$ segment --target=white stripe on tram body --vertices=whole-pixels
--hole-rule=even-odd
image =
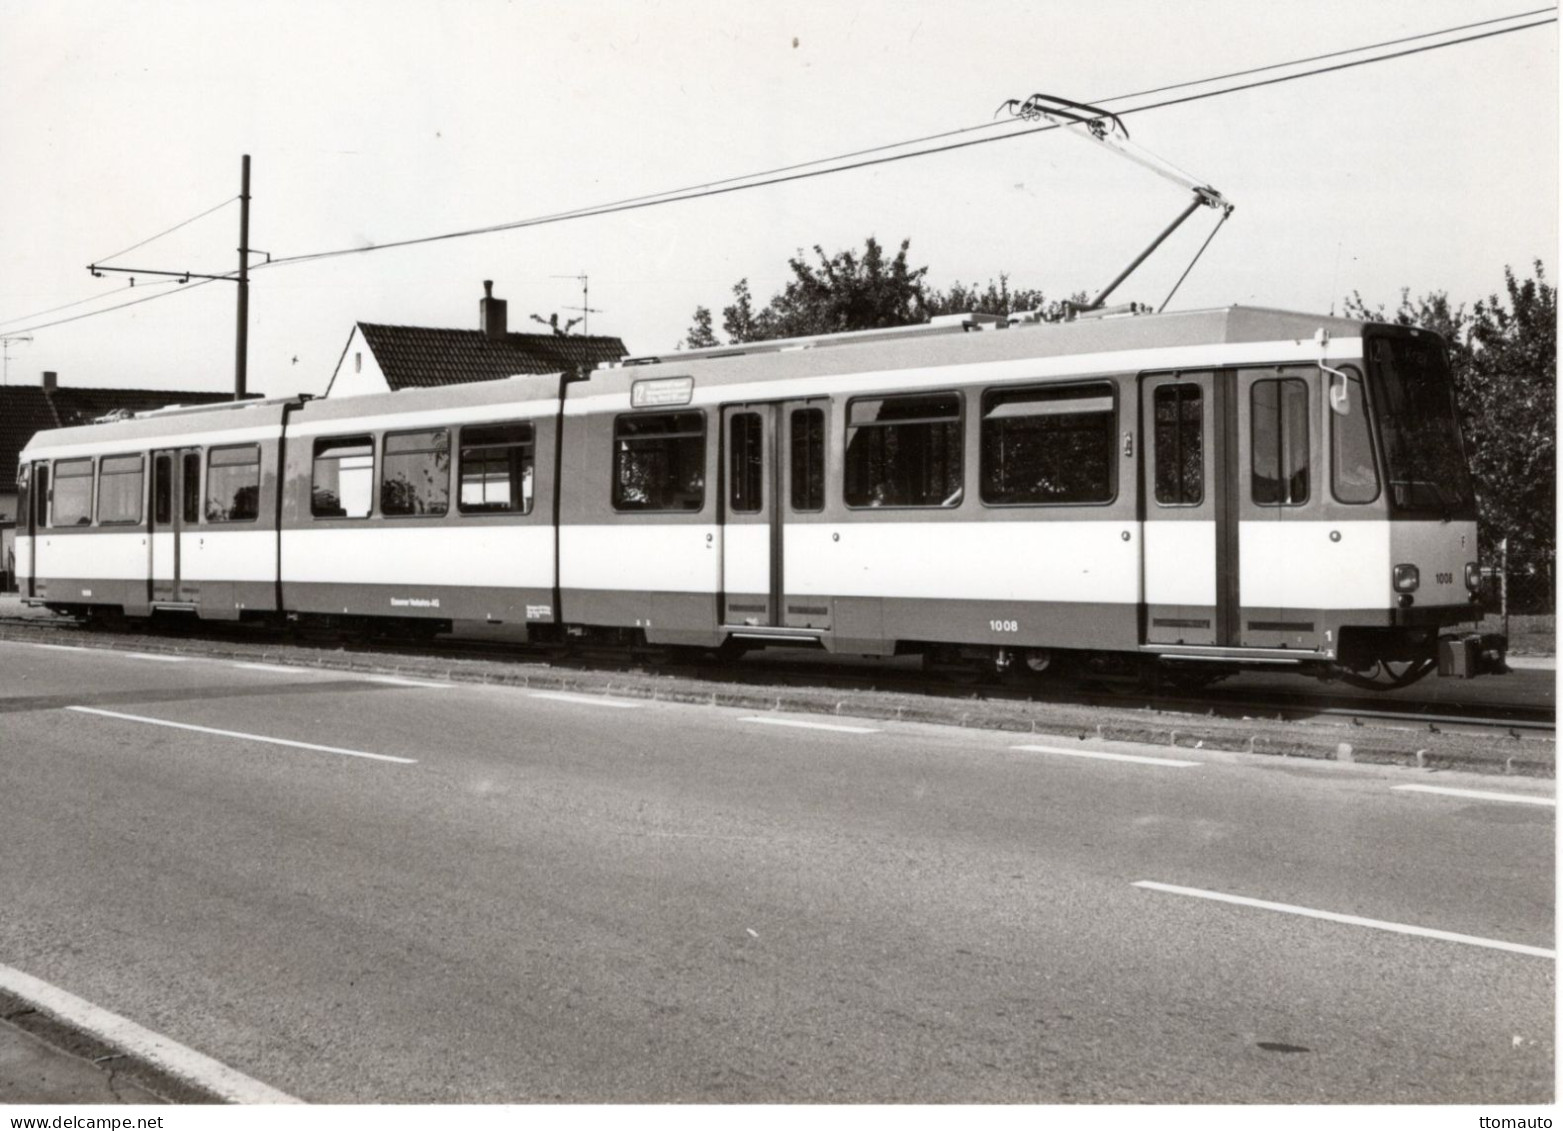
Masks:
[[[272,582],[276,575],[277,534],[273,529],[235,529],[213,524],[196,528],[188,528],[181,535],[180,569],[182,578],[188,581],[227,581]],[[172,539],[172,535],[157,534],[153,537]]]
[[[1146,570],[1144,581],[1145,601],[1153,605],[1215,606],[1217,599],[1216,559],[1216,524],[1212,521],[1184,521],[1180,522],[1150,522],[1142,524],[1146,561],[1153,563],[1175,563],[1177,568],[1154,568]]]
[[[139,532],[118,533],[96,530],[89,535],[75,534],[53,535],[47,530],[37,539],[37,572],[39,577],[55,577],[88,580],[139,580],[147,577],[148,559],[147,534]],[[25,558],[19,539],[19,561]]]
[[[465,424],[550,419],[557,410],[558,401],[550,399],[477,404],[455,407],[450,406],[338,418],[332,417],[289,423],[288,437],[298,439],[331,436],[368,431],[396,431],[424,428],[453,427]]]
[[[1096,521],[1051,521],[1047,522],[992,522],[800,524],[786,528],[786,590],[791,595],[1135,604],[1140,598],[1140,552],[1132,522]]]
[[[751,594],[769,593],[771,581],[771,528],[768,524],[753,523],[728,525],[722,530],[724,559],[723,570],[723,587],[728,593]],[[793,537],[795,528],[788,528],[788,538]],[[790,563],[791,552],[789,547],[788,558]]]
[[[719,526],[703,523],[651,523],[628,525],[565,525],[560,527],[560,586],[569,589],[679,593],[715,593],[720,585],[723,531]]]
[[[553,526],[535,522],[527,524],[487,523],[458,526],[432,524],[421,528],[393,527],[377,523],[360,528],[288,529],[282,535],[282,581],[363,585],[409,585],[453,587],[550,588],[553,584]]]
[[[178,432],[171,431],[164,435],[120,438],[109,440],[79,440],[72,442],[55,442],[42,433],[22,454],[22,460],[52,460],[93,456],[144,453],[154,450],[191,447],[222,446],[276,440],[283,434],[278,423],[240,428],[212,429],[204,431]]]
[[[1300,521],[1284,518],[1274,521],[1240,522],[1239,591],[1242,606],[1275,609],[1357,609],[1386,607],[1392,599],[1392,572],[1389,558],[1390,524],[1387,520],[1354,522]]]

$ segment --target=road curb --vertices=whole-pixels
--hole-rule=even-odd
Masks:
[[[39,1003],[11,990],[0,989],[0,1022],[39,1040],[58,1056],[88,1063],[118,1080],[123,1080],[165,1102],[184,1105],[196,1104],[213,1105],[225,1103],[224,1097],[168,1071],[136,1053],[104,1039],[89,1029],[58,1016]]]
[[[318,670],[429,679],[748,710],[894,721],[1135,744],[1546,778],[1555,776],[1555,747],[1549,738],[1492,737],[1367,724],[1339,725],[1168,713],[1140,708],[1085,707],[1028,700],[981,700],[969,694],[939,698],[894,691],[854,691],[831,688],[758,690],[672,672],[558,671],[528,660],[421,658],[280,647],[274,643],[246,645],[223,641],[168,641],[159,637],[92,637],[90,646],[104,650],[148,652],[277,664]],[[0,626],[0,640],[28,643],[58,643],[60,633],[51,627]]]

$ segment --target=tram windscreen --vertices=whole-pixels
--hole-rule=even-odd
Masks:
[[[1457,417],[1452,378],[1441,342],[1432,338],[1375,337],[1369,340],[1368,356],[1374,413],[1380,432],[1390,495],[1395,511],[1423,512],[1443,518],[1473,516],[1474,499]]]

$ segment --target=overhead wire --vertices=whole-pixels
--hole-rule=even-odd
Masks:
[[[92,260],[93,264],[104,264],[113,259],[151,243],[215,212],[239,199],[237,195],[228,198],[216,205],[165,230],[110,255]]]
[[[277,257],[253,269],[257,272],[276,267],[523,229],[574,219],[590,218],[798,181],[1002,141],[1061,128],[1057,123],[1016,129],[997,136],[972,139],[822,168],[808,167],[840,159],[830,158],[786,168],[777,175],[758,173],[569,210],[485,226],[364,246]],[[1557,22],[1555,17],[1543,20],[1291,74],[1126,108],[1120,114],[1138,113],[1382,62],[1476,41]],[[1116,103],[1134,95],[1120,95],[1098,101]]]
[[[221,280],[216,277],[182,284],[178,290],[160,292],[130,301],[69,317],[22,328],[12,333],[28,332],[49,328],[74,322],[179,294],[188,292]]]
[[[5,326],[16,322],[39,317],[92,302],[97,302],[126,290],[135,288],[135,283],[128,283],[121,287],[61,305],[0,321],[0,326]],[[141,284],[141,289],[178,285],[178,280],[165,280]]]
[[[252,274],[271,268],[515,230],[722,195],[922,157],[1059,129],[1057,124],[1025,127],[1000,134],[882,156],[871,155],[1011,124],[990,122],[749,174],[509,222],[365,246],[278,257],[250,269]],[[1556,23],[1556,16],[1545,19],[1272,78],[1126,108],[1117,113],[1130,114],[1168,107],[1410,56]],[[1113,103],[1349,55],[1557,11],[1554,6],[1285,62],[1093,100],[1102,103]],[[21,328],[18,333],[61,325],[181,293],[217,280],[211,279],[75,316]],[[221,209],[238,197],[233,197],[185,221],[108,257],[116,258]],[[88,299],[6,321],[5,325],[93,300]]]
[[[1190,80],[1106,98],[1086,100],[1096,102],[1108,102],[1147,96],[1264,72],[1382,48],[1491,25],[1508,22],[1556,10],[1556,5],[1508,15],[1380,42],[1242,70],[1198,80]]]
[[[106,264],[111,260],[151,243],[207,216],[234,202],[239,196],[232,196],[216,205],[150,237],[108,256],[96,258],[91,262],[95,265]],[[6,319],[0,320],[0,327],[43,316],[91,302],[96,302],[125,290],[134,288],[136,284],[132,281],[125,286],[57,306]],[[136,302],[114,305],[82,317],[87,317],[94,313],[104,313],[149,300],[137,300]],[[143,283],[142,288],[163,287],[178,284],[177,280]],[[73,318],[26,328],[39,329],[79,319]]]

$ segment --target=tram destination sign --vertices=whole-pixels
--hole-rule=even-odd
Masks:
[[[633,383],[631,390],[631,408],[649,407],[681,406],[691,403],[694,381],[693,377],[676,377],[639,380]]]

